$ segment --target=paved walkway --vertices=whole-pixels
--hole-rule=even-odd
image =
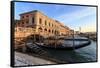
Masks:
[[[19,66],[30,65],[36,65],[49,64],[56,64],[56,63],[51,61],[40,58],[32,56],[18,52],[15,52],[15,66]]]

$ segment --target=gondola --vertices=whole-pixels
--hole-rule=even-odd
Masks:
[[[87,42],[76,45],[65,44],[65,45],[70,45],[68,46],[63,46],[64,44],[60,45],[55,45],[57,46],[53,45],[46,45],[43,43],[34,43],[40,47],[49,49],[53,49],[66,50],[64,49],[69,50],[78,49],[89,45],[90,43],[91,45],[91,40],[87,39],[88,40],[83,39],[79,39],[80,41],[85,40]],[[78,40],[77,38],[76,40]]]

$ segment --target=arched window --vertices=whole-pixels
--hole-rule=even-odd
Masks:
[[[52,32],[53,34],[53,29]]]
[[[42,23],[42,19],[40,17],[39,22],[41,25]]]
[[[50,27],[50,23],[49,21],[49,25]]]
[[[48,32],[51,32],[50,28]]]
[[[44,30],[45,31],[47,31],[46,27]]]
[[[32,22],[34,25],[34,17],[32,17]]]
[[[26,24],[28,24],[28,21],[26,21]]]
[[[57,33],[56,29],[55,31],[55,35]]]
[[[24,22],[21,23],[24,24]]]
[[[53,23],[52,26],[53,28]]]
[[[45,19],[45,25],[47,25],[47,21]]]
[[[26,17],[29,17],[27,14]]]
[[[42,32],[42,28],[40,26],[39,31]]]

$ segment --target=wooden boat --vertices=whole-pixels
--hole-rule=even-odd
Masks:
[[[52,49],[60,49],[61,50],[66,49],[71,50],[81,48],[86,46],[90,44],[91,44],[91,40],[87,39],[88,40],[84,39],[74,39],[74,40],[82,42],[82,40],[87,42],[83,43],[81,43],[76,45],[74,44],[70,45],[72,44],[56,44],[55,46],[55,43],[46,45],[45,43],[34,43],[40,47]],[[68,39],[67,38],[67,40],[68,40]],[[70,40],[71,40],[71,39],[70,38]]]

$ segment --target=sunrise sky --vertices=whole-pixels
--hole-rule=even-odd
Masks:
[[[19,14],[30,11],[34,10],[38,10],[40,11],[49,17],[57,20],[61,22],[65,25],[76,31],[78,31],[80,26],[81,28],[81,32],[96,32],[96,7],[83,6],[69,5],[64,5],[46,4],[34,3],[20,2],[15,2],[15,19],[20,19]]]

